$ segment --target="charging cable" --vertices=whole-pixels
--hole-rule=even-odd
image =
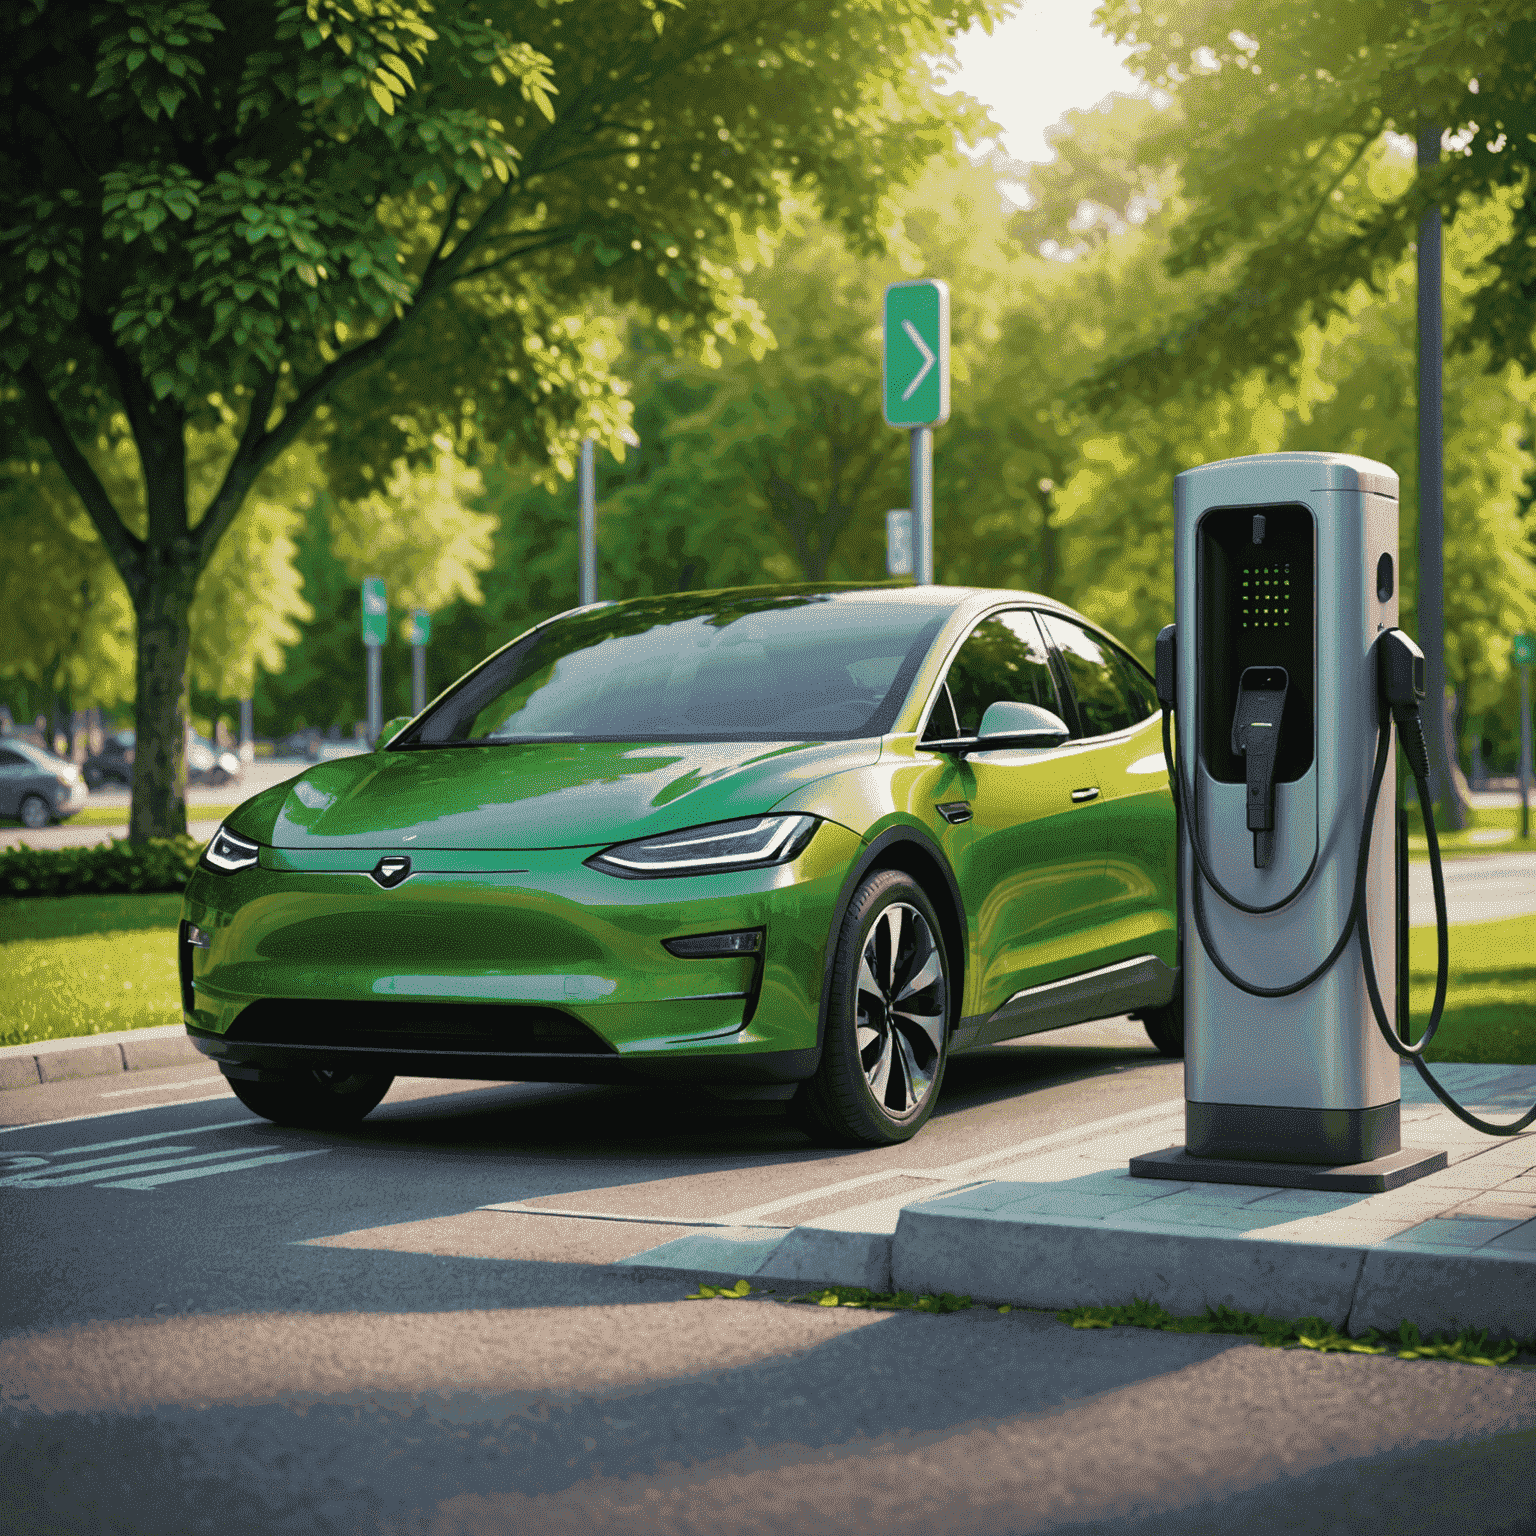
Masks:
[[[1423,1055],[1443,1016],[1448,980],[1448,923],[1440,852],[1428,785],[1428,757],[1419,706],[1424,694],[1424,655],[1401,629],[1386,630],[1376,643],[1379,690],[1384,705],[1357,858],[1353,896],[1344,929],[1325,959],[1305,977],[1282,987],[1260,987],[1237,975],[1217,953],[1206,922],[1200,875],[1214,887],[1226,903],[1248,913],[1267,913],[1287,904],[1308,884],[1316,856],[1300,886],[1282,901],[1269,907],[1256,907],[1234,900],[1212,875],[1198,836],[1198,824],[1186,809],[1186,790],[1170,732],[1175,703],[1175,628],[1167,625],[1157,642],[1157,690],[1162,709],[1162,745],[1177,813],[1190,829],[1190,845],[1198,869],[1191,900],[1197,929],[1206,953],[1219,973],[1235,987],[1251,996],[1275,998],[1293,995],[1322,978],[1337,962],[1353,933],[1359,932],[1363,970],[1374,1019],[1391,1050],[1400,1058],[1411,1062],[1434,1094],[1460,1121],[1488,1135],[1515,1136],[1536,1121],[1536,1105],[1518,1120],[1502,1125],[1482,1119],[1459,1105],[1424,1063]],[[1437,983],[1429,1021],[1416,1045],[1397,1038],[1381,996],[1369,935],[1365,893],[1375,812],[1391,751],[1391,728],[1393,721],[1417,788],[1428,840],[1437,932]],[[1406,997],[1400,1001],[1405,1025],[1408,1017]]]
[[[1413,775],[1427,835],[1436,914],[1437,944],[1436,990],[1429,1020],[1417,1044],[1399,1038],[1389,1021],[1379,987],[1370,941],[1368,921],[1358,921],[1363,969],[1373,1014],[1385,1041],[1399,1058],[1411,1061],[1431,1091],[1462,1122],[1488,1135],[1515,1136],[1536,1121],[1536,1104],[1516,1121],[1502,1125],[1482,1119],[1460,1106],[1430,1071],[1422,1057],[1442,1019],[1448,982],[1448,926],[1440,851],[1428,781],[1428,756],[1419,706],[1424,696],[1424,657],[1417,645],[1398,629],[1387,630],[1377,642],[1379,682],[1382,696],[1397,726],[1404,754]],[[1368,860],[1370,820],[1368,816],[1354,902],[1357,913],[1363,911],[1365,873]],[[1391,730],[1384,711],[1380,730],[1381,742],[1388,742]],[[1399,1003],[1406,1035],[1409,1008],[1405,997]]]

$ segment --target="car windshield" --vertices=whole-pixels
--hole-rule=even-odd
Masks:
[[[951,610],[952,603],[898,601],[877,591],[788,593],[759,589],[636,600],[571,615],[538,630],[491,658],[453,690],[393,749],[537,741],[838,740],[878,734],[888,729],[923,658]]]

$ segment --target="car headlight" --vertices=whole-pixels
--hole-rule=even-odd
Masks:
[[[221,825],[205,849],[201,862],[205,867],[221,873],[237,872],[255,866],[259,856],[259,845],[228,830],[225,826]]]
[[[615,845],[584,861],[589,867],[623,878],[662,878],[766,867],[788,862],[804,850],[817,828],[817,818],[807,815],[770,815],[723,822]]]

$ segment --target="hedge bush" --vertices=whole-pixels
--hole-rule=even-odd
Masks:
[[[188,835],[169,838],[156,838],[135,846],[124,839],[93,846],[52,850],[19,847],[0,851],[0,896],[54,896],[179,891],[188,883],[204,844]]]

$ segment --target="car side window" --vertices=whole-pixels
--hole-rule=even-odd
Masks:
[[[1032,613],[1021,609],[993,615],[977,624],[953,659],[924,734],[929,739],[943,739],[948,735],[971,736],[977,733],[984,711],[998,700],[1035,704],[1060,716],[1062,706],[1050,667],[1048,650]]]
[[[1159,712],[1160,707],[1157,701],[1155,683],[1143,667],[1131,656],[1117,647],[1110,648],[1119,666],[1132,710],[1133,723],[1138,723]]]
[[[1129,688],[1111,645],[1078,625],[1053,614],[1042,614],[1041,619],[1062,657],[1075,695],[1084,736],[1091,737],[1107,734],[1126,728],[1145,717],[1132,703]]]
[[[0,748],[0,767],[29,767],[33,766],[25,756],[12,750]]]

